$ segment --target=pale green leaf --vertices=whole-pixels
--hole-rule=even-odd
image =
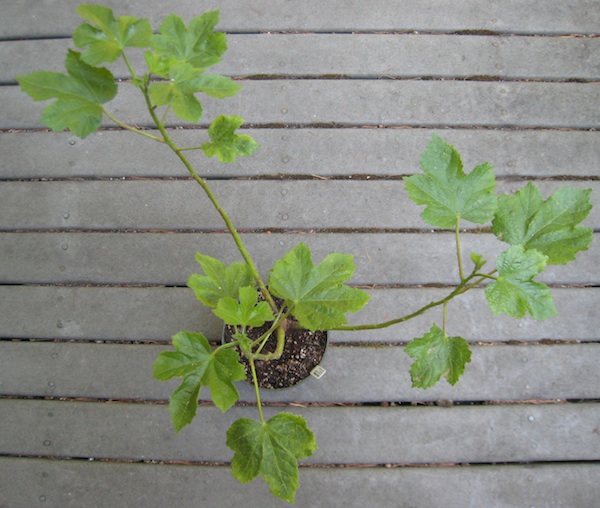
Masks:
[[[406,352],[413,358],[417,359],[412,365],[410,371],[412,382],[412,386],[426,389],[436,384],[443,375],[447,380],[451,385],[455,385],[459,378],[464,372],[466,364],[471,361],[471,352],[467,343],[462,337],[448,337],[435,323],[423,337],[413,339],[406,348]]]
[[[118,58],[126,47],[145,47],[149,46],[152,29],[148,20],[129,16],[122,16],[116,19],[111,9],[100,5],[91,5],[85,4],[78,6],[77,13],[92,24],[85,23],[76,28],[73,34],[73,40],[76,46],[80,47],[89,46],[82,54],[82,60],[91,65],[96,65],[103,62],[112,62]]]
[[[549,198],[544,201],[538,188],[530,183],[514,194],[500,196],[497,211],[492,224],[492,230],[499,239],[512,245],[521,245],[526,249],[535,249],[548,257],[548,264],[564,264],[575,259],[576,254],[588,248],[592,240],[592,229],[577,225],[588,216],[592,207],[590,201],[591,189],[584,190],[568,187],[561,188]]]
[[[251,287],[242,287],[239,292],[239,300],[231,297],[225,297],[220,299],[214,312],[217,316],[223,320],[226,324],[233,325],[255,327],[261,327],[265,322],[274,320],[273,313],[268,303],[263,301],[258,303],[259,294],[257,290]]]
[[[73,134],[82,138],[97,130],[100,126],[103,114],[102,104],[112,100],[117,92],[117,86],[111,73],[107,69],[93,67],[83,62],[80,57],[80,53],[69,50],[66,60],[67,75],[57,72],[39,71],[26,75],[16,77],[23,91],[36,101],[58,99],[44,110],[41,120],[44,124],[57,132],[69,128]]]
[[[186,62],[199,69],[204,69],[219,62],[221,56],[227,49],[225,34],[215,33],[214,29],[219,20],[219,11],[212,11],[192,19],[187,30],[182,19],[174,14],[167,16],[161,25],[160,34],[152,36],[151,43],[154,50],[165,57],[169,57],[179,62]]]
[[[192,421],[196,414],[199,396],[202,386],[209,386],[211,390],[211,397],[216,406],[225,412],[238,400],[239,396],[233,382],[245,379],[246,375],[245,368],[239,362],[239,354],[232,349],[217,349],[213,351],[207,339],[201,334],[185,331],[176,334],[173,338],[173,344],[177,350],[160,353],[154,364],[154,378],[164,381],[176,377],[184,377],[181,385],[175,390],[170,399],[169,410],[173,424],[177,432]]]
[[[264,423],[246,418],[236,420],[227,432],[227,444],[234,452],[232,463],[232,475],[244,484],[260,475],[269,486],[272,494],[293,504],[298,486],[298,460],[309,457],[317,448],[315,437],[308,427],[305,420],[300,416],[284,413],[280,413]]]
[[[427,205],[421,216],[429,225],[445,228],[454,228],[461,218],[481,225],[492,219],[496,208],[495,179],[491,166],[486,163],[478,165],[468,174],[464,173],[460,156],[454,147],[434,134],[421,158],[421,168],[424,173],[404,178],[409,196],[417,205]]]
[[[352,277],[355,269],[352,256],[338,253],[329,254],[318,266],[314,266],[309,248],[301,243],[276,262],[269,276],[269,288],[274,295],[285,300],[287,305],[292,308],[292,313],[303,327],[312,330],[333,328],[346,323],[345,313],[358,311],[367,303],[369,296],[366,292],[343,284]]]
[[[522,245],[517,245],[510,248],[499,256],[496,263],[498,274],[497,280],[487,286],[485,292],[490,308],[494,314],[504,313],[515,318],[523,318],[527,312],[534,318],[538,320],[543,320],[553,316],[557,313],[550,290],[545,284],[533,281],[533,278],[543,271],[549,258],[535,249],[525,250]]]
[[[196,261],[200,264],[205,275],[193,274],[188,281],[188,287],[194,290],[197,298],[205,305],[209,307],[216,308],[220,299],[226,297],[237,299],[238,297],[240,288],[252,285],[253,279],[247,265],[242,262],[235,262],[227,266],[221,261],[211,257],[197,253],[195,257]]]
[[[239,135],[234,132],[243,124],[243,119],[238,116],[225,116],[221,115],[214,120],[209,128],[208,132],[211,142],[204,143],[201,147],[207,157],[212,157],[217,156],[219,161],[227,163],[235,161],[237,156],[247,156],[254,152],[259,146],[249,135]]]

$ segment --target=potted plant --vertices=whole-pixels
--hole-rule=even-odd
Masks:
[[[110,8],[97,5],[81,5],[77,11],[86,21],[75,29],[72,40],[83,52],[68,50],[65,73],[38,71],[17,78],[21,88],[35,100],[55,100],[43,110],[41,121],[54,130],[70,129],[73,134],[82,138],[99,129],[105,115],[120,127],[165,145],[180,161],[220,214],[243,260],[228,264],[200,253],[195,256],[203,273],[191,275],[188,284],[199,300],[223,320],[228,337],[215,347],[201,332],[182,331],[173,336],[174,351],[161,352],[153,366],[156,380],[183,379],[170,398],[169,410],[176,432],[192,422],[197,412],[199,393],[204,386],[210,387],[213,403],[225,413],[239,399],[235,383],[249,378],[255,389],[258,419],[240,418],[227,430],[227,445],[233,450],[232,475],[244,484],[261,475],[275,495],[292,503],[298,486],[298,460],[308,457],[317,449],[316,438],[301,416],[282,412],[265,421],[261,401],[261,386],[282,386],[302,379],[318,364],[328,330],[363,330],[381,328],[404,322],[439,306],[442,311],[441,325],[434,324],[406,346],[406,352],[415,360],[410,369],[413,387],[429,388],[443,377],[453,386],[472,357],[466,340],[449,334],[446,324],[448,302],[485,282],[485,294],[492,312],[521,318],[528,314],[540,321],[557,314],[549,287],[535,280],[547,265],[567,263],[590,245],[593,230],[578,225],[590,212],[590,191],[564,187],[546,200],[531,182],[512,195],[496,195],[492,166],[484,162],[465,174],[458,150],[434,134],[421,157],[421,173],[404,178],[409,199],[424,207],[422,218],[431,226],[454,231],[459,278],[456,287],[444,297],[410,313],[384,322],[355,326],[347,324],[346,314],[360,310],[369,301],[368,293],[347,284],[354,274],[353,257],[333,252],[315,265],[309,246],[300,243],[275,263],[264,281],[237,230],[205,179],[195,170],[186,155],[188,150],[198,150],[227,164],[254,152],[259,146],[250,136],[236,133],[244,120],[237,116],[219,116],[209,125],[206,142],[192,147],[178,146],[166,126],[170,114],[188,122],[198,122],[202,115],[199,92],[218,99],[234,96],[241,88],[232,78],[206,73],[226,51],[226,35],[214,31],[219,19],[218,10],[193,18],[188,26],[175,14],[166,17],[155,35],[148,20],[129,16],[115,17]],[[130,73],[129,83],[140,91],[158,135],[122,122],[104,106],[118,94],[114,75],[100,64],[110,63],[122,58]],[[462,220],[481,225],[491,223],[491,230],[507,247],[489,268],[483,256],[471,252],[469,261],[463,258],[460,233]],[[314,342],[313,363],[281,384],[265,378],[265,371],[292,371],[301,354],[286,353],[288,348],[309,338]],[[146,68],[140,73],[126,56],[131,48],[143,49]]]

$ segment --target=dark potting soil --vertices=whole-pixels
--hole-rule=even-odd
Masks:
[[[324,330],[314,332],[304,329],[290,327],[286,332],[285,344],[282,356],[278,359],[269,361],[255,360],[258,383],[261,388],[269,388],[273,389],[291,387],[308,377],[313,369],[321,362],[327,345],[327,334]],[[272,324],[268,323],[261,327],[247,329],[248,336],[254,340],[258,338],[269,329]],[[272,334],[261,352],[266,353],[274,352],[276,345],[276,334]],[[247,359],[240,354],[242,364],[246,367],[247,379],[252,384],[252,376]],[[227,326],[225,330],[225,342],[230,342],[233,331],[232,327]]]

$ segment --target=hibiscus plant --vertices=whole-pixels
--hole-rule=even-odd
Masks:
[[[226,164],[253,153],[259,146],[250,136],[236,133],[244,120],[237,116],[217,116],[203,132],[207,139],[196,146],[178,146],[166,124],[171,116],[196,124],[204,113],[198,94],[220,99],[235,95],[242,87],[230,78],[205,72],[219,62],[227,47],[225,34],[214,31],[219,19],[218,10],[193,18],[187,27],[178,15],[167,15],[156,34],[147,19],[125,16],[116,17],[108,7],[83,4],[76,11],[86,21],[75,29],[72,40],[81,51],[68,50],[65,73],[38,71],[17,78],[22,90],[36,101],[54,100],[42,113],[41,122],[55,131],[69,130],[81,139],[100,129],[104,116],[122,128],[163,144],[172,151],[216,208],[243,259],[228,265],[204,254],[196,256],[203,273],[190,276],[189,285],[202,303],[232,329],[232,341],[214,345],[200,332],[182,331],[173,336],[174,351],[161,352],[153,366],[156,380],[183,379],[170,398],[169,411],[176,432],[194,420],[202,387],[209,387],[213,403],[224,413],[240,398],[234,383],[250,377],[255,387],[258,419],[240,418],[227,430],[226,443],[233,450],[232,475],[244,484],[260,475],[277,497],[293,503],[298,484],[298,460],[311,456],[317,449],[316,439],[303,417],[282,411],[268,420],[264,419],[255,364],[280,358],[290,327],[312,330],[368,330],[396,325],[436,307],[442,308],[441,325],[434,324],[405,348],[414,361],[410,369],[413,387],[429,388],[443,377],[454,386],[472,358],[467,340],[449,335],[445,321],[449,301],[485,283],[485,297],[493,313],[543,320],[557,314],[549,287],[535,280],[547,265],[566,264],[590,245],[593,230],[578,225],[590,212],[590,191],[564,187],[546,199],[532,182],[512,195],[498,195],[492,166],[486,162],[465,173],[458,150],[434,134],[421,157],[419,173],[403,179],[409,199],[424,207],[421,218],[432,227],[454,231],[459,278],[455,287],[445,296],[408,315],[401,315],[386,322],[353,326],[346,323],[346,313],[359,311],[370,299],[365,291],[348,285],[355,271],[352,256],[333,252],[315,266],[309,246],[298,244],[274,264],[265,283],[235,226],[206,181],[194,168],[186,155],[189,150],[200,150]],[[463,260],[460,231],[465,222],[483,225],[491,223],[491,232],[507,246],[490,268],[482,255],[474,254]],[[113,115],[108,107],[122,85],[138,89],[157,133],[126,123]],[[110,64],[122,58],[131,76],[119,87],[112,73],[100,64]],[[143,50],[145,70],[136,70],[128,56],[129,50]],[[249,328],[266,327],[261,336],[250,338]],[[263,346],[271,338],[277,345],[268,353]]]

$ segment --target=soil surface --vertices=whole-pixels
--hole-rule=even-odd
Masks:
[[[313,368],[321,362],[327,345],[327,333],[323,331],[312,332],[305,329],[290,327],[286,332],[285,344],[282,356],[277,360],[264,361],[256,360],[255,365],[259,387],[275,389],[290,387],[298,383],[308,377]],[[263,326],[256,328],[247,328],[247,334],[252,339],[257,339],[270,328],[271,323],[267,323]],[[276,345],[276,336],[274,333],[266,343],[262,351],[264,353],[274,352]],[[241,355],[241,362],[246,368],[248,382],[252,383],[252,378],[248,361]],[[232,340],[231,336],[233,332],[232,327],[226,326],[224,341],[228,343]]]

